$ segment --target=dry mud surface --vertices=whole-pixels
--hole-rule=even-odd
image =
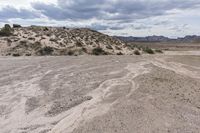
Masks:
[[[3,133],[200,133],[200,56],[196,55],[165,55],[143,56],[103,56],[97,57],[91,56],[69,57],[21,57],[17,58],[9,57],[0,57],[0,132]]]

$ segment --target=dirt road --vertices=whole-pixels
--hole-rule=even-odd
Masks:
[[[66,57],[21,57],[17,58],[9,57],[0,57],[0,132],[3,133],[94,133],[167,133],[171,132],[174,133],[200,133],[200,58],[197,54],[193,55],[173,55],[133,56],[102,56],[98,57],[92,56]]]

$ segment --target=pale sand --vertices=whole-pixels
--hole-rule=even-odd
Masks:
[[[102,56],[98,57],[92,56],[66,57],[21,57],[17,58],[9,57],[0,57],[0,76],[0,132],[5,133],[19,133],[23,132],[34,133],[43,133],[47,132],[52,133],[131,133],[135,132],[139,133],[170,132],[177,132],[186,133],[191,132],[198,133],[200,130],[200,69],[200,56],[191,56],[181,55],[177,56],[167,55],[157,55],[149,56],[145,55],[143,56]]]
[[[128,48],[125,43],[124,43],[117,39],[107,35],[88,29],[84,28],[80,28],[74,29],[73,28],[67,29],[52,27],[25,27],[21,28],[18,28],[14,29],[14,34],[13,36],[5,37],[0,37],[0,56],[12,56],[18,54],[16,55],[25,56],[32,56],[41,55],[40,49],[41,50],[46,47],[51,47],[52,51],[51,54],[47,54],[49,55],[58,55],[56,56],[64,55],[68,55],[69,51],[74,55],[89,55],[94,54],[93,52],[94,48],[99,48],[99,47],[108,54],[114,55],[118,54],[129,55],[133,54],[133,49]]]

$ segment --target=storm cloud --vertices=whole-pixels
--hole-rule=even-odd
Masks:
[[[5,6],[7,7],[3,7],[0,11],[0,18],[1,20],[5,20],[6,21],[8,19],[16,18],[27,19],[36,18],[40,16],[40,15],[35,12],[25,9],[21,8],[23,9],[17,9],[13,7],[9,6]]]
[[[108,20],[133,20],[140,19],[167,14],[170,11],[175,9],[177,10],[181,10],[193,8],[198,7],[200,6],[200,1],[192,0],[158,0],[58,0],[56,4],[36,3],[32,3],[32,7],[36,10],[40,10],[42,14],[52,19],[61,20],[70,19],[75,20],[80,19],[78,20],[85,19],[90,19],[94,18]]]
[[[125,29],[141,30],[145,30],[152,29],[156,26],[160,26],[169,25],[169,27],[173,27],[170,24],[171,20],[167,19],[179,19],[174,17],[168,18],[166,16],[165,20],[162,20],[163,16],[175,15],[185,11],[197,9],[196,11],[200,11],[200,1],[194,0],[58,0],[52,3],[45,1],[41,0],[39,1],[30,2],[30,8],[19,8],[17,9],[12,6],[6,5],[8,6],[0,6],[0,21],[5,22],[11,19],[19,18],[25,20],[36,19],[41,19],[41,24],[43,19],[47,20],[44,22],[50,21],[48,22],[68,23],[71,25],[78,25],[87,27],[92,28],[96,30],[108,30],[108,29],[117,31]],[[147,22],[156,17],[161,17],[154,22]],[[188,24],[189,23],[184,23],[180,25]],[[146,20],[142,22],[139,20]],[[181,31],[180,29],[175,31]]]

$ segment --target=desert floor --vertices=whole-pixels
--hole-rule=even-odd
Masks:
[[[163,55],[123,56],[102,56],[54,57],[0,57],[0,132],[3,133],[200,133],[200,56],[197,51],[193,56],[191,52],[186,52],[178,55],[169,52]]]

